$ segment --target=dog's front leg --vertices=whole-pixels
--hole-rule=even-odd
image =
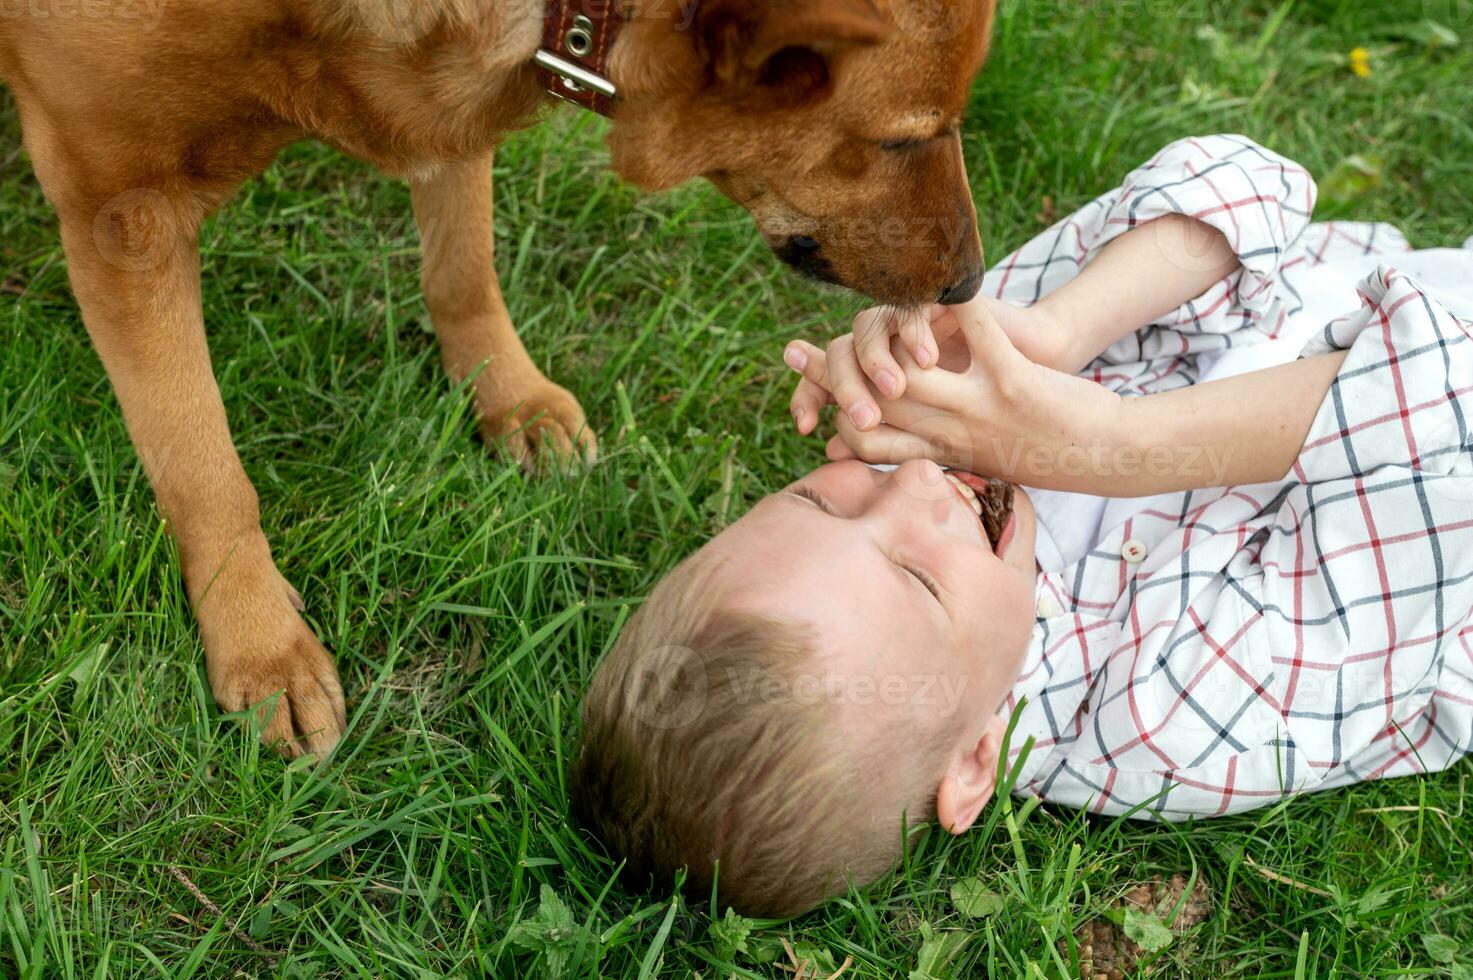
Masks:
[[[193,202],[148,190],[133,190],[111,199],[105,206],[63,200],[58,206],[71,279],[90,335],[112,382],[132,437],[178,547],[189,597],[203,635],[209,679],[218,704],[227,711],[243,710],[281,693],[273,708],[263,705],[263,739],[294,755],[331,750],[345,728],[344,699],[333,662],[294,608],[301,600],[277,570],[259,522],[258,500],[232,443],[221,396],[212,373],[201,308],[198,245],[199,218]]]
[[[592,459],[597,443],[577,398],[544,376],[529,357],[512,324],[499,285],[494,263],[492,167],[490,157],[445,165],[429,177],[411,182],[415,217],[420,229],[424,259],[422,288],[441,347],[446,370],[457,383],[471,377],[483,431],[489,439],[505,438],[509,451],[526,466],[534,463],[542,452],[564,460],[577,456]]]

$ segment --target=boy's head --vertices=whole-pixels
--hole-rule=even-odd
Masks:
[[[628,625],[596,675],[583,705],[583,743],[574,780],[578,813],[637,875],[668,879],[683,866],[697,895],[718,875],[721,901],[750,914],[784,916],[805,911],[854,882],[866,885],[890,868],[903,851],[903,828],[934,819],[956,834],[970,826],[992,794],[1005,720],[997,713],[1016,679],[1034,618],[1034,516],[1025,494],[921,461],[885,473],[852,461],[827,465],[764,501],[664,579]]]

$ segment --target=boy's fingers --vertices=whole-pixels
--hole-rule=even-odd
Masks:
[[[948,396],[954,397],[954,387],[962,377],[948,370],[927,371],[922,369],[898,338],[893,342],[892,353],[909,377],[909,397],[885,408],[884,412],[886,421],[910,429],[914,411],[934,414],[938,406],[947,404]]]
[[[957,308],[938,304],[930,307],[926,314],[933,337],[938,341],[943,341],[960,331]]]
[[[836,460],[843,458],[857,458],[868,463],[886,463],[899,464],[913,459],[932,458],[929,443],[924,439],[904,429],[885,425],[869,431],[859,431],[842,415],[836,419],[837,436],[829,443],[829,459]],[[834,441],[842,443],[852,455],[847,457],[835,455]]]
[[[809,435],[817,425],[822,409],[833,401],[826,389],[810,381],[806,377],[799,380],[790,402],[790,410],[800,435]]]
[[[955,316],[973,357],[973,364],[991,370],[1009,366],[1012,359],[1018,356],[1017,351],[986,305],[982,303],[974,303],[964,307],[954,309]]]
[[[826,355],[823,350],[804,340],[794,340],[785,347],[783,357],[785,364],[792,370],[819,385],[824,385]]]
[[[784,360],[790,368],[802,374],[805,380],[827,392],[832,401],[840,406],[860,428],[871,428],[880,422],[881,417],[877,402],[860,367],[854,351],[852,335],[846,335],[833,342],[825,352],[804,341],[794,341],[785,349]]]
[[[896,331],[906,350],[922,369],[928,369],[935,366],[939,359],[939,344],[933,326],[933,310],[919,309],[903,309],[896,312],[899,323]]]
[[[911,421],[899,424],[887,423],[870,432],[860,432],[842,416],[836,419],[837,434],[829,444],[828,455],[831,460],[857,458],[870,463],[900,463],[914,459],[928,459],[945,466],[957,468],[974,473],[988,470],[987,460],[964,423],[949,415],[916,415]],[[848,449],[849,455],[836,455],[836,441]]]
[[[798,339],[788,344],[784,351],[784,361],[788,367],[802,375],[790,400],[790,410],[798,432],[803,435],[809,434],[816,425],[822,408],[832,400],[829,383],[826,353],[814,345]]]
[[[861,430],[870,430],[880,423],[881,415],[877,401],[860,366],[854,350],[852,336],[844,336],[833,342],[827,352],[827,380],[824,385],[855,427]]]
[[[846,444],[841,436],[836,434],[830,438],[826,446],[826,457],[832,462],[838,462],[857,458],[853,450]]]
[[[904,373],[891,355],[891,341],[894,323],[892,311],[884,307],[864,312],[856,318],[853,325],[854,350],[863,372],[881,395],[886,398],[897,398],[904,392],[906,381]]]

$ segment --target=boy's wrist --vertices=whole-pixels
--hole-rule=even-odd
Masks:
[[[1103,495],[1116,495],[1121,467],[1117,461],[1135,451],[1132,445],[1132,419],[1127,416],[1126,398],[1095,383],[1035,363],[1035,378],[1013,378],[1008,387],[1018,394],[1006,399],[998,415],[969,420],[976,446],[986,446],[994,475],[1023,485],[1052,490]],[[1010,434],[999,430],[998,416],[1014,420]]]
[[[1091,382],[1080,381],[1094,390],[1089,397],[1081,390],[1070,414],[1070,423],[1061,429],[1065,434],[1058,443],[1056,472],[1046,482],[1037,484],[1044,488],[1097,496],[1122,497],[1136,496],[1151,492],[1146,476],[1162,465],[1156,438],[1147,434],[1154,423],[1150,416],[1152,407],[1144,398],[1122,396]]]
[[[1045,366],[1072,375],[1094,358],[1092,354],[1085,353],[1079,315],[1057,291],[1040,299],[1031,309],[1040,317],[1049,336]]]

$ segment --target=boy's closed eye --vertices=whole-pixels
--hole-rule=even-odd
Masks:
[[[810,502],[827,515],[838,517],[838,515],[828,501],[811,488],[802,484],[798,484],[791,487],[788,491],[791,495]]]
[[[944,607],[941,590],[934,577],[916,567],[912,564],[895,558],[890,558],[891,563],[907,574],[928,591],[935,601]],[[788,493],[812,504],[824,513],[832,517],[839,517],[838,513],[831,503],[814,489],[803,484],[798,484],[789,488]]]
[[[931,576],[909,564],[896,561],[897,566],[912,576],[931,593],[938,603],[942,603],[941,591],[937,583]]]

